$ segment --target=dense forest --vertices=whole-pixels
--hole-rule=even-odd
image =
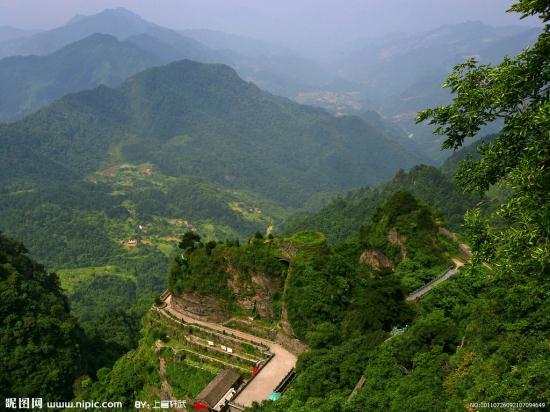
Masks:
[[[478,193],[463,193],[454,181],[452,176],[433,166],[420,165],[412,168],[409,172],[399,171],[392,180],[373,188],[367,187],[350,191],[336,197],[325,206],[316,212],[306,212],[292,216],[285,224],[284,229],[290,233],[302,230],[317,230],[323,232],[331,242],[343,241],[350,238],[356,232],[356,228],[371,217],[376,207],[395,192],[399,190],[406,190],[433,208],[435,212],[452,230],[461,231],[461,227],[464,221],[464,212],[479,205],[484,210],[490,209],[492,204],[491,199]]]
[[[438,224],[432,211],[406,191],[398,191],[377,208],[372,218],[359,228],[352,239],[330,247],[323,234],[316,232],[299,232],[289,237],[262,237],[259,233],[243,245],[236,241],[203,243],[198,235],[188,232],[182,239],[180,247],[185,253],[175,259],[169,272],[169,288],[174,294],[191,293],[222,298],[229,304],[239,298],[240,289],[232,290],[225,286],[237,270],[239,283],[250,284],[250,274],[261,273],[274,280],[280,280],[272,292],[276,295],[282,294],[283,303],[287,306],[289,319],[298,337],[311,344],[305,335],[321,335],[328,330],[348,330],[351,335],[360,323],[377,324],[389,331],[391,327],[403,324],[399,316],[378,321],[367,318],[385,311],[394,312],[389,306],[382,311],[383,298],[375,299],[376,292],[394,294],[398,303],[406,293],[410,292],[441,274],[451,265],[451,257],[459,254],[456,243],[440,233]],[[280,261],[285,255],[290,262],[290,270]],[[371,303],[375,307],[366,309]],[[321,340],[329,338],[318,336]],[[407,312],[404,306],[401,310]]]
[[[116,88],[102,86],[93,90],[68,95],[18,122],[0,125],[0,226],[5,233],[25,243],[34,257],[57,273],[73,307],[73,313],[85,325],[115,310],[124,311],[133,321],[133,330],[139,328],[138,321],[156,294],[165,289],[168,262],[181,234],[193,228],[207,239],[244,238],[257,231],[275,230],[294,209],[316,204],[330,193],[362,184],[379,182],[395,173],[395,165],[412,166],[419,157],[397,142],[385,138],[382,130],[357,118],[337,118],[324,111],[263,92],[253,84],[240,79],[235,71],[224,65],[208,65],[186,60],[138,73]],[[94,36],[57,52],[56,56],[9,59],[3,63],[7,65],[30,60],[48,64],[60,57],[69,58],[84,45],[94,45],[93,50],[112,62],[125,54],[117,52],[121,42],[106,36]],[[131,54],[137,50],[125,43],[125,50]],[[375,152],[388,159],[382,162]],[[56,70],[65,67],[61,61]]]
[[[0,86],[3,92],[0,102],[0,121],[5,122],[19,119],[52,101],[66,94],[96,87],[101,84],[112,85],[119,84],[130,76],[161,61],[151,54],[145,52],[130,42],[119,42],[115,37],[99,34],[94,34],[87,38],[74,43],[47,56],[16,56],[0,60]]]
[[[297,388],[314,384],[311,396],[321,390],[321,382],[315,373],[326,373],[326,367],[319,364],[325,356],[335,351],[341,356],[348,356],[345,382],[336,384],[340,391],[355,383],[362,373],[355,363],[366,361],[365,354],[390,336],[392,330],[412,322],[417,310],[404,302],[406,293],[438,276],[449,266],[451,257],[458,253],[456,243],[439,233],[436,218],[430,208],[405,191],[395,193],[376,209],[373,218],[357,229],[353,239],[330,247],[323,234],[315,232],[300,232],[288,237],[266,236],[257,233],[246,242],[231,239],[224,242],[203,241],[195,232],[186,232],[179,244],[181,254],[174,258],[168,276],[169,288],[175,296],[196,295],[208,297],[209,305],[218,304],[217,310],[227,319],[242,316],[257,316],[266,325],[275,325],[286,317],[295,335],[312,349],[301,358],[300,365],[313,363],[314,372],[308,372],[297,381]],[[130,393],[147,393],[146,372],[141,372],[130,382],[119,383],[125,370],[143,362],[153,365],[154,361],[146,349],[157,330],[146,325],[142,333],[144,337],[138,348],[116,363],[112,369],[101,373],[99,380],[83,390],[83,394],[106,397],[101,391],[124,398]],[[266,299],[258,292],[257,277],[267,279],[270,286]],[[395,233],[402,243],[387,240],[390,233]],[[357,352],[357,344],[366,352]],[[253,298],[254,306],[247,305]]]
[[[56,275],[47,271],[28,256],[28,252],[22,244],[0,234],[0,297],[1,301],[0,358],[2,369],[0,376],[0,396],[4,399],[10,397],[46,397],[53,400],[71,398],[73,380],[79,375],[81,362],[81,350],[79,346],[81,331],[75,318],[71,316],[67,299],[62,292]]]
[[[492,66],[471,58],[455,67],[443,85],[453,101],[419,113],[416,120],[435,132],[446,150],[456,151],[440,168],[418,164],[423,157],[412,144],[403,144],[401,131],[377,115],[339,116],[265,93],[227,66],[183,61],[143,71],[115,88],[105,87],[66,96],[16,123],[0,124],[0,356],[0,397],[120,401],[130,410],[136,400],[151,402],[176,397],[191,402],[221,370],[232,367],[246,380],[277,358],[269,342],[293,353],[296,376],[281,398],[252,404],[253,412],[420,411],[472,411],[482,402],[534,403],[542,411],[550,402],[550,57],[550,9],[546,0],[517,0],[509,10],[542,20],[544,29],[533,46]],[[197,325],[175,315],[178,310],[201,321]],[[238,340],[235,331],[258,337],[258,341]],[[479,139],[497,124],[500,132]],[[414,292],[434,286],[420,297]]]
[[[397,143],[384,138],[379,130],[354,117],[336,118],[323,110],[297,104],[287,99],[271,95],[244,81],[228,66],[202,64],[185,60],[164,66],[143,71],[114,89],[103,86],[93,90],[65,96],[38,112],[18,122],[0,126],[2,166],[2,182],[14,190],[35,188],[37,184],[69,183],[121,163],[141,164],[152,163],[156,172],[172,177],[197,176],[228,189],[250,191],[286,206],[300,207],[318,192],[332,192],[367,184],[381,183],[397,170],[396,163],[407,169],[419,162],[419,156]],[[25,162],[32,161],[33,168],[22,167]]]
[[[497,211],[484,218],[478,208],[466,213],[466,236],[473,248],[474,256],[461,274],[438,288],[418,305],[416,318],[407,332],[375,347],[340,344],[320,352],[311,352],[299,363],[300,372],[296,384],[280,402],[268,403],[258,410],[389,410],[425,410],[427,406],[434,410],[464,410],[472,401],[499,402],[511,399],[521,402],[548,402],[550,355],[547,342],[550,331],[547,314],[550,307],[548,296],[550,262],[548,258],[549,196],[547,161],[550,157],[548,141],[548,78],[549,34],[548,25],[535,47],[494,67],[477,65],[472,61],[458,67],[446,85],[459,94],[451,105],[421,113],[419,120],[428,119],[438,127],[438,132],[447,136],[445,147],[460,147],[466,137],[474,136],[483,124],[502,115],[506,125],[492,143],[482,146],[479,158],[462,161],[457,175],[460,186],[473,191],[485,192],[495,184],[511,192]],[[346,365],[356,360],[358,352],[363,354],[364,387],[350,397],[354,384],[348,381]],[[511,8],[526,15],[539,15],[547,24],[550,14],[545,1],[520,1]],[[531,102],[521,110],[517,103],[527,98]]]
[[[86,295],[89,299],[98,294],[114,308],[110,311],[98,313],[93,321],[81,325],[70,309],[68,299],[61,287],[57,276],[29,257],[28,252],[23,244],[0,234],[0,296],[2,300],[1,315],[2,322],[0,332],[2,373],[0,377],[0,395],[3,399],[16,397],[25,398],[31,397],[42,398],[49,401],[61,400],[67,401],[74,396],[73,383],[83,376],[95,377],[98,370],[112,365],[120,356],[136,346],[139,338],[139,322],[144,310],[123,311],[116,303],[121,296],[105,295],[100,288],[91,287]],[[97,278],[104,288],[104,279]],[[98,312],[104,308],[99,304]]]

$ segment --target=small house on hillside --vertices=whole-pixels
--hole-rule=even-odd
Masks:
[[[194,410],[203,412],[210,411],[220,412],[234,396],[242,377],[235,371],[231,369],[225,369],[218,374],[197,396],[194,403]]]

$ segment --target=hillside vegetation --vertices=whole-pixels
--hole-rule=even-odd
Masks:
[[[428,123],[443,140],[443,149],[459,150],[494,124],[503,125],[499,133],[457,152],[442,171],[426,165],[398,171],[393,179],[376,189],[368,188],[394,175],[396,166],[412,167],[416,156],[391,133],[355,117],[339,117],[268,94],[242,80],[230,67],[183,61],[141,72],[116,88],[102,87],[63,98],[17,123],[0,125],[0,226],[29,242],[31,252],[59,271],[60,277],[34,261],[22,243],[0,235],[0,396],[123,402],[126,410],[137,400],[182,399],[190,403],[221,369],[232,368],[244,379],[262,374],[257,368],[282,359],[284,375],[295,365],[295,377],[280,399],[251,405],[252,412],[472,411],[504,404],[504,409],[546,409],[550,401],[550,51],[550,10],[547,0],[516,0],[509,10],[541,19],[545,28],[532,47],[493,66],[470,59],[455,68],[443,86],[456,96],[450,104],[420,112],[416,121]],[[318,211],[294,217],[281,232],[282,219],[305,205],[313,205],[340,190],[349,190]],[[470,22],[472,34],[458,43],[476,43],[487,28]],[[69,24],[68,34],[79,35],[82,26],[71,26],[86,19],[80,16]],[[61,43],[68,28],[46,35]],[[125,13],[130,26],[144,23]],[[502,29],[504,38],[516,28]]]
[[[287,237],[265,236],[257,233],[246,242],[231,240],[222,242],[206,241],[191,230],[181,237],[179,245],[180,252],[172,262],[168,279],[173,305],[206,319],[282,342],[297,338],[312,349],[301,357],[298,366],[299,377],[292,393],[307,393],[306,397],[317,396],[327,388],[328,381],[319,380],[319,374],[330,376],[330,388],[344,392],[360,378],[362,369],[356,366],[368,360],[368,354],[391,335],[392,329],[406,325],[415,318],[415,309],[404,302],[407,292],[441,274],[450,265],[450,257],[457,253],[456,244],[438,233],[438,226],[432,211],[406,192],[397,192],[378,208],[373,218],[358,231],[354,240],[330,247],[322,232],[299,232]],[[146,317],[139,347],[117,362],[112,369],[98,374],[98,380],[87,386],[79,396],[105,397],[105,392],[124,398],[131,393],[138,393],[148,400],[160,382],[156,370],[157,355],[150,353],[153,340],[168,334],[165,345],[187,350],[184,342],[166,320],[154,321],[157,315],[151,314]],[[326,367],[338,365],[337,370],[331,372]]]
[[[129,42],[120,42],[112,36],[95,34],[46,56],[14,56],[0,60],[0,87],[2,91],[0,98],[0,123],[19,119],[58,98],[66,94],[94,88],[101,84],[114,86],[136,73],[161,62],[156,56],[146,52]]]
[[[204,243],[196,234],[188,232],[179,244],[184,253],[174,259],[169,276],[169,288],[176,295],[186,299],[188,295],[210,296],[222,302],[217,309],[228,319],[233,315],[255,315],[275,322],[284,313],[297,336],[309,343],[308,334],[315,335],[317,328],[338,330],[338,324],[351,335],[373,324],[387,331],[402,322],[399,317],[376,321],[367,318],[380,316],[366,308],[376,301],[375,294],[394,289],[394,299],[398,302],[403,299],[404,293],[409,292],[443,273],[452,264],[450,258],[459,253],[455,242],[440,234],[434,215],[428,207],[420,203],[407,192],[397,192],[378,208],[372,219],[362,227],[353,240],[330,247],[323,234],[314,232],[300,232],[288,237],[262,237],[259,233],[243,244],[233,241]],[[393,310],[388,303],[388,313]]]
[[[199,64],[187,60],[140,73],[116,89],[101,87],[95,90],[67,96],[23,121],[0,127],[0,135],[3,145],[2,179],[12,187],[32,182],[73,181],[120,161],[135,163],[151,162],[162,173],[172,176],[200,176],[227,187],[252,190],[288,205],[298,205],[314,193],[348,188],[362,184],[380,182],[395,170],[391,164],[414,165],[415,157],[402,147],[379,136],[377,131],[355,118],[336,118],[321,110],[299,105],[263,92],[253,85],[242,81],[228,66]],[[22,159],[32,159],[34,166],[31,170],[21,167]],[[329,174],[320,172],[329,169]]]
[[[0,235],[0,298],[2,302],[0,309],[0,362],[2,366],[0,377],[0,397],[43,397],[53,400],[66,400],[72,396],[72,383],[81,371],[82,360],[79,345],[81,341],[81,331],[76,320],[71,316],[67,299],[62,292],[55,274],[47,272],[44,267],[31,259],[23,244]]]
[[[490,203],[487,198],[479,194],[463,193],[451,177],[441,170],[431,166],[420,165],[413,168],[408,172],[401,170],[395,175],[393,179],[377,187],[366,187],[347,192],[334,198],[326,205],[316,212],[302,213],[293,216],[285,223],[284,230],[290,233],[302,230],[314,230],[324,232],[331,243],[347,240],[354,235],[358,227],[371,218],[376,208],[396,191],[403,190],[408,191],[422,201],[432,207],[437,217],[443,221],[454,231],[460,231],[464,220],[464,212],[478,205],[487,208]]]
[[[302,106],[268,94],[241,80],[227,66],[207,65],[185,61],[141,73],[116,89],[103,88],[68,96],[20,122],[0,126],[0,134],[2,226],[6,232],[23,239],[41,259],[56,264],[88,266],[103,264],[123,250],[118,242],[136,236],[137,225],[150,222],[155,236],[172,236],[182,229],[170,230],[171,222],[186,222],[200,229],[203,234],[220,237],[240,235],[275,224],[286,216],[285,208],[298,207],[320,193],[380,181],[394,172],[390,159],[403,166],[415,163],[404,148],[388,141],[357,119],[335,118],[320,110]]]
[[[0,125],[0,226],[7,234],[25,242],[34,256],[59,274],[62,286],[66,289],[75,314],[85,325],[119,310],[123,312],[123,321],[118,323],[125,345],[134,341],[139,319],[157,294],[165,289],[168,260],[177,245],[177,238],[187,230],[194,229],[207,239],[244,238],[250,233],[275,230],[291,211],[341,189],[379,182],[395,172],[395,163],[408,168],[416,159],[407,149],[385,139],[379,131],[356,118],[336,118],[322,110],[300,105],[269,94],[242,80],[227,66],[182,61],[137,74],[117,88],[100,87],[93,90],[66,96],[18,122]]]
[[[475,254],[460,274],[436,288],[418,304],[416,317],[408,329],[373,348],[343,344],[316,354],[304,355],[296,384],[281,401],[268,403],[255,409],[264,411],[405,410],[471,410],[477,402],[505,402],[509,399],[533,403],[536,409],[548,406],[550,371],[548,339],[550,335],[548,287],[550,268],[548,249],[548,158],[548,70],[548,7],[546,2],[518,1],[511,9],[526,15],[538,15],[545,23],[545,30],[535,47],[494,67],[479,65],[472,61],[456,68],[446,85],[459,94],[453,104],[424,112],[419,119],[429,119],[446,138],[444,148],[457,148],[462,146],[466,138],[475,136],[483,125],[501,116],[506,121],[503,131],[479,151],[479,158],[462,161],[457,174],[458,185],[472,192],[485,193],[494,186],[509,192],[495,211],[484,217],[479,207],[467,212],[465,222],[466,235]],[[355,392],[343,366],[351,363],[362,369],[363,379]],[[520,104],[528,97],[529,102],[524,108]],[[357,353],[364,355],[357,363]]]

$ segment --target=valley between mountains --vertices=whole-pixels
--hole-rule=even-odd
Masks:
[[[131,5],[152,19],[188,22],[178,29],[166,27],[121,7],[81,14],[56,27],[43,4],[30,0],[36,11],[17,14],[22,4],[0,5],[0,20],[27,18],[48,22],[41,31],[0,25],[0,410],[163,410],[204,412],[475,411],[497,406],[505,410],[547,410],[550,397],[550,52],[550,11],[546,0],[514,0],[504,17],[490,7],[446,1],[405,5],[403,1],[333,6],[320,2],[304,14],[305,0],[272,8],[268,2],[230,2],[182,2]],[[223,10],[223,25],[242,28],[243,35],[198,26],[200,21],[210,21]],[[80,3],[51,0],[60,16],[83,7]],[[491,25],[515,16],[522,19],[514,25]],[[248,36],[261,25],[262,39]],[[463,15],[487,21],[461,21]]]

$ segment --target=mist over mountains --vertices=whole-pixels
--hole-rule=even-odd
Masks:
[[[114,53],[111,44],[110,55],[100,56],[102,45],[98,37],[93,40],[77,45],[50,59],[66,69],[66,63],[81,64],[84,70],[102,72],[87,79],[84,73],[82,83],[71,86],[59,86],[66,89],[56,91],[59,81],[51,80],[51,74],[40,64],[46,64],[42,59],[26,60],[24,64],[44,77],[31,77],[26,81],[31,93],[52,96],[47,98],[28,96],[27,100],[20,103],[23,107],[16,107],[0,113],[0,121],[10,121],[37,108],[42,104],[69,91],[76,91],[103,84],[117,84],[111,79],[123,79],[141,70],[145,63],[148,67],[182,59],[190,59],[203,62],[228,64],[237,69],[244,78],[255,81],[259,86],[276,93],[290,97],[305,87],[310,87],[329,78],[321,68],[306,59],[297,56],[276,45],[272,52],[268,43],[242,37],[217,32],[199,31],[178,32],[151,23],[124,8],[104,11],[92,16],[77,16],[62,27],[28,36],[13,38],[0,42],[0,57],[37,55],[45,57],[87,37],[97,34],[111,35],[123,42],[135,44],[142,51],[139,59],[134,53],[124,68],[122,57],[126,51],[123,45],[119,53]],[[1,62],[5,75],[3,83],[17,88],[19,79],[11,79],[11,74],[17,75],[17,61],[10,60]],[[96,51],[98,60],[92,59],[84,61],[77,56],[79,49],[82,54],[89,48]],[[2,96],[2,104],[13,106],[9,96]],[[93,69],[84,68],[84,63],[97,67]],[[109,60],[117,57],[121,60],[118,64]],[[24,74],[20,74],[22,82],[26,79]],[[132,59],[141,60],[136,63]]]
[[[206,63],[224,63],[234,68],[241,77],[272,93],[295,99],[301,103],[320,106],[338,115],[359,115],[368,110],[376,111],[400,128],[410,141],[407,143],[435,163],[441,163],[447,155],[439,150],[441,141],[433,138],[431,128],[413,123],[416,113],[423,108],[449,102],[452,97],[439,87],[454,65],[471,56],[487,63],[497,62],[505,54],[515,54],[534,41],[541,29],[518,26],[492,27],[480,22],[468,22],[456,25],[446,25],[424,33],[388,36],[374,40],[359,39],[342,46],[337,53],[319,63],[300,56],[286,47],[260,40],[211,30],[171,30],[152,23],[125,9],[110,9],[91,16],[78,15],[60,28],[17,36],[17,30],[0,42],[0,56],[26,56],[0,60],[0,86],[4,92],[0,98],[0,121],[12,121],[67,93],[88,89],[101,84],[114,86],[145,68],[183,59],[188,59]],[[498,129],[498,125],[485,131],[490,134]],[[110,39],[96,34],[110,35]]]
[[[43,157],[76,175],[83,177],[111,161],[151,162],[162,172],[169,175],[200,175],[222,183],[258,191],[286,203],[303,200],[302,193],[331,190],[379,182],[392,175],[397,164],[409,168],[420,160],[398,144],[385,139],[378,131],[356,118],[335,118],[323,110],[296,104],[287,99],[271,95],[242,80],[227,66],[201,64],[186,60],[142,72],[115,89],[102,86],[94,90],[66,96],[22,121],[2,126],[3,152],[10,155],[3,164],[2,177],[11,181],[28,177],[16,165],[21,163],[12,150]],[[119,146],[121,158],[108,160],[114,146]],[[48,180],[48,167],[36,177]],[[289,186],[284,188],[282,177]]]
[[[97,12],[98,2],[54,0],[56,17],[37,0],[23,0],[0,5],[10,19],[45,21],[79,10],[65,25],[42,31],[0,25],[0,399],[0,410],[39,409],[61,400],[80,408],[135,409],[272,412],[475,411],[482,405],[508,405],[545,409],[550,398],[550,284],[550,148],[549,144],[550,16],[546,0],[515,0],[509,11],[524,15],[523,25],[488,25],[511,20],[489,9],[495,0],[350,1],[336,4],[323,0],[269,3],[252,0],[167,0],[157,3],[123,0],[103,0],[102,6],[128,4],[160,22],[179,21],[173,30],[121,7]],[[257,37],[223,31],[245,21],[241,33],[261,33]],[[350,33],[379,34],[349,41]],[[539,18],[542,28],[525,25]],[[224,24],[199,25],[220,19]]]
[[[333,66],[340,76],[353,82],[360,91],[354,98],[360,105],[377,111],[400,126],[431,158],[438,162],[443,161],[450,153],[440,152],[442,140],[432,135],[433,129],[425,125],[415,125],[416,113],[426,108],[450,103],[452,97],[449,91],[440,87],[454,66],[472,57],[485,64],[496,64],[506,55],[513,56],[535,42],[541,31],[539,28],[527,28],[519,26],[501,27],[492,27],[478,21],[454,25],[445,25],[431,31],[409,35],[399,35],[367,41],[357,41],[350,44],[333,60]],[[493,133],[501,126],[486,129],[485,134]],[[348,107],[348,113],[354,108]]]

